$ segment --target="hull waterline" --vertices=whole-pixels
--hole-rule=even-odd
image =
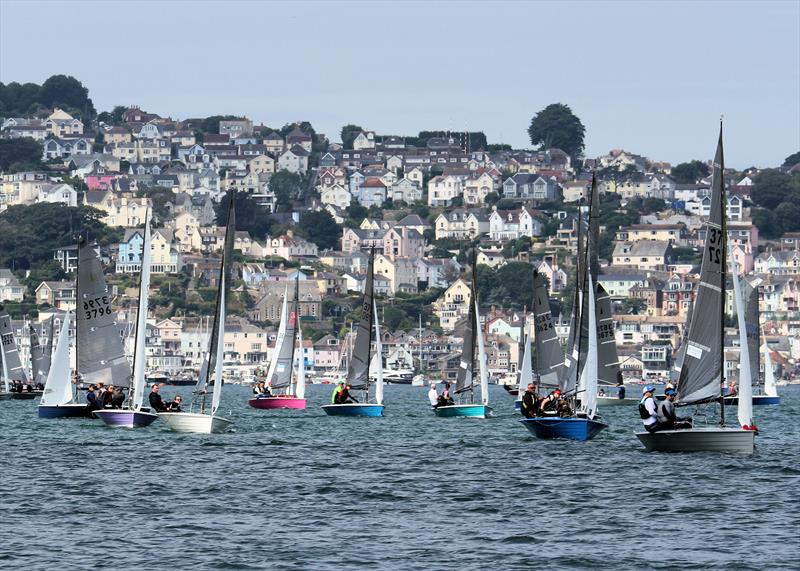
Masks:
[[[755,431],[734,428],[714,427],[707,427],[678,430],[667,430],[651,433],[644,431],[635,433],[647,451],[668,452],[726,452],[750,454],[754,451]]]
[[[116,427],[136,428],[149,426],[158,418],[157,414],[148,412],[116,409],[103,409],[94,411],[94,415],[102,420],[107,426]]]
[[[249,399],[248,403],[250,407],[258,409],[267,410],[284,409],[305,410],[306,408],[307,402],[305,398],[290,397],[261,397]]]
[[[225,432],[232,426],[233,422],[225,418],[206,414],[196,413],[180,413],[159,413],[158,417],[165,421],[170,430],[177,432],[196,433],[208,434]]]
[[[379,417],[383,416],[385,406],[381,404],[353,403],[337,404],[324,405],[321,407],[326,414],[330,416],[370,417]]]
[[[577,417],[562,418],[558,417],[537,417],[519,419],[529,432],[537,438],[542,439],[566,439],[580,441],[587,441],[593,438],[608,426],[608,425],[597,420]]]
[[[450,406],[431,407],[437,417],[446,418],[458,417],[481,418],[486,418],[492,413],[492,409],[489,405],[475,404],[459,404]]]

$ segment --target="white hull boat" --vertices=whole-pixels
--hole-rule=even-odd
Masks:
[[[166,422],[170,430],[177,432],[198,433],[206,434],[226,432],[233,423],[229,420],[222,417],[198,413],[188,413],[180,412],[178,413],[159,413],[158,417]]]
[[[748,454],[752,454],[754,450],[755,431],[738,428],[716,427],[698,428],[675,430],[667,430],[650,433],[645,431],[636,433],[636,435],[648,451],[667,452],[730,452]]]
[[[618,406],[630,406],[638,404],[639,399],[629,398],[619,398],[615,396],[597,396],[597,403],[599,407]]]

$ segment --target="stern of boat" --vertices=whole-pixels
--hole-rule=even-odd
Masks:
[[[136,428],[149,426],[158,418],[157,414],[148,412],[117,409],[103,409],[94,411],[94,415],[102,420],[107,426],[116,427]]]
[[[557,417],[537,417],[519,419],[531,434],[540,439],[566,439],[580,441],[587,441],[592,439],[609,425],[594,419],[571,417],[565,418]]]
[[[347,403],[345,404],[334,404],[324,405],[321,407],[328,416],[333,416],[368,417],[379,417],[383,416],[385,405],[362,403]]]
[[[696,428],[676,430],[665,430],[652,433],[645,431],[635,433],[648,452],[720,452],[752,454],[754,450],[755,431],[722,427],[710,427],[708,428]]]
[[[225,432],[233,425],[232,421],[221,417],[198,413],[192,413],[177,412],[173,413],[159,413],[158,416],[163,419],[171,430],[176,432],[197,433],[208,434]]]
[[[482,418],[486,418],[491,415],[492,409],[490,406],[481,404],[459,404],[455,405],[432,407],[434,414],[438,417],[446,418],[457,417]]]

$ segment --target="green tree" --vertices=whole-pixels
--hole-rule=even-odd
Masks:
[[[161,225],[166,221],[172,218],[172,214],[170,206],[173,202],[175,198],[175,193],[170,189],[163,187],[156,186],[151,188],[140,190],[136,193],[138,197],[147,197],[153,202],[153,214],[154,224]]]
[[[21,170],[37,170],[43,168],[42,161],[43,145],[31,138],[25,137],[14,139],[0,139],[0,171],[11,171],[18,172]],[[15,169],[11,169],[11,165],[15,165]]]
[[[783,202],[774,209],[774,215],[783,232],[794,232],[800,229],[800,205],[796,202]]]
[[[93,118],[96,114],[94,105],[90,98],[88,89],[78,80],[72,76],[60,75],[54,75],[45,80],[41,87],[38,98],[38,102],[49,107],[67,107],[77,111],[86,118]]]
[[[321,249],[335,249],[341,233],[340,229],[329,212],[324,210],[320,211],[312,211],[303,213],[300,219],[299,226],[299,230],[305,235],[307,239],[314,243]]]
[[[363,131],[362,127],[354,124],[349,124],[342,127],[341,132],[341,138],[343,145],[345,149],[352,149],[354,140],[361,131]]]
[[[215,134],[219,134],[219,125],[222,120],[241,120],[246,118],[234,115],[216,115],[207,117],[200,122],[199,130],[204,133]]]
[[[670,172],[671,177],[679,184],[692,184],[703,178],[708,176],[710,173],[708,165],[706,163],[696,160],[679,164],[672,168]]]
[[[500,200],[500,195],[496,192],[491,192],[486,195],[484,200],[485,204],[490,207],[496,205]]]
[[[647,304],[645,300],[637,298],[626,298],[622,304],[622,309],[623,313],[628,314],[639,314],[647,310]]]
[[[287,211],[291,210],[293,200],[298,199],[301,193],[303,178],[298,174],[283,170],[275,173],[270,179],[268,184],[270,191],[275,194],[276,202],[276,211]]]
[[[782,166],[785,167],[790,168],[799,163],[800,163],[800,150],[799,152],[794,153],[786,158]]]
[[[531,143],[535,145],[539,145],[542,149],[559,148],[574,158],[578,157],[584,149],[584,142],[585,128],[579,118],[575,116],[569,106],[559,103],[548,106],[539,112],[532,118],[528,131]]]
[[[780,237],[783,233],[783,229],[778,221],[774,212],[763,208],[753,208],[751,214],[753,223],[759,230],[760,237],[767,239],[775,239]]]
[[[250,236],[257,240],[262,240],[271,233],[272,225],[269,215],[269,211],[263,206],[259,205],[249,193],[241,192],[236,193],[235,204],[236,230],[240,230],[249,232]],[[216,214],[216,221],[218,225],[225,225],[227,221],[229,200],[226,196],[215,208]]]
[[[360,204],[356,199],[351,199],[350,205],[346,208],[347,217],[359,223],[365,219],[369,214],[369,209]]]
[[[756,205],[772,210],[774,210],[780,203],[785,201],[793,190],[797,190],[800,185],[800,175],[791,175],[776,170],[770,169],[762,171],[754,180],[751,194],[751,198]]]

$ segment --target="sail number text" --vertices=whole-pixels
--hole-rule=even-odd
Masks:
[[[107,295],[100,297],[87,299],[89,300],[84,301],[83,308],[85,312],[85,319],[89,320],[101,316],[111,314],[110,302]]]
[[[711,263],[717,264],[721,264],[721,249],[722,233],[719,229],[713,228],[709,228],[708,241],[708,249]]]

